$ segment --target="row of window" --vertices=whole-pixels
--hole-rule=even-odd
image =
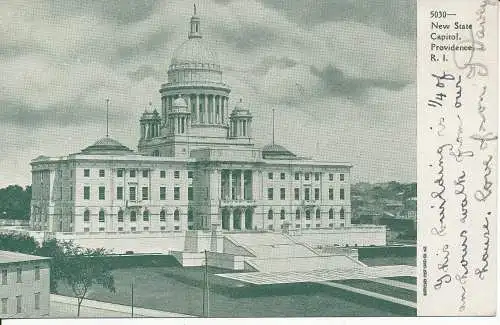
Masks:
[[[311,198],[311,188],[304,188],[304,200],[309,201]],[[268,188],[267,195],[268,200],[274,200],[274,188]],[[286,188],[280,188],[280,200],[286,200]],[[294,188],[294,200],[300,200],[300,188]],[[320,188],[314,188],[314,200],[320,200]],[[340,189],[339,194],[339,200],[345,200],[345,189]],[[334,200],[334,189],[329,187],[329,200]]]
[[[273,220],[274,218],[274,212],[271,208],[268,211],[268,220]],[[295,213],[295,217],[296,221],[301,219],[301,210],[297,209]],[[286,216],[286,212],[283,208],[280,212],[280,218],[281,220],[285,220]],[[311,209],[310,211],[309,209],[305,211],[305,216],[306,220],[310,220],[311,218]],[[341,208],[339,212],[340,219],[345,219],[345,212],[344,208]],[[329,208],[329,219],[334,219],[334,212],[333,208]],[[321,218],[321,213],[320,209],[316,209],[315,215],[317,220]]]
[[[307,173],[304,173],[304,180],[308,181],[312,179],[312,174],[314,174],[314,178],[315,182],[320,180],[320,175],[322,175],[318,172],[313,173],[309,172],[305,172]],[[285,180],[286,178],[286,173],[282,172],[281,171],[279,178],[281,180]],[[300,177],[301,173],[299,172],[295,172],[294,176],[295,180],[300,180]],[[269,171],[268,175],[268,179],[272,180],[273,178],[274,180],[274,173]],[[345,174],[341,173],[340,175],[339,173],[339,180],[344,182],[345,178]],[[329,176],[329,180],[332,181],[334,180],[334,174],[330,172]]]
[[[17,314],[22,313],[22,295],[18,295],[17,297],[16,295],[16,312]],[[9,313],[8,308],[8,298],[1,298],[1,301],[2,305],[1,310],[2,314],[7,314]],[[40,292],[38,292],[34,294],[34,309],[39,311],[40,307]]]
[[[268,225],[268,230],[274,230],[274,226],[272,225]],[[331,223],[327,226],[330,228],[333,228],[335,224]],[[301,224],[295,224],[295,228],[301,228]],[[321,228],[321,224],[316,224],[315,227],[317,228]],[[311,226],[310,224],[306,224],[305,226],[306,228],[310,228]],[[344,223],[340,223],[340,227],[344,227]],[[282,230],[284,226],[282,225],[280,225],[280,227]]]
[[[137,222],[137,212],[133,210],[129,214],[129,222]],[[142,221],[149,221],[151,217],[151,213],[146,209],[142,214]],[[161,210],[159,214],[159,222],[166,222],[167,214],[165,210]],[[124,211],[119,209],[117,216],[117,222],[124,222]],[[99,222],[105,222],[105,212],[101,209],[98,214],[98,218]],[[180,221],[180,212],[177,208],[173,214],[173,221]],[[90,222],[90,210],[86,209],[83,217],[85,222]],[[193,215],[192,210],[188,210],[188,222],[193,221]]]
[[[133,226],[134,227],[130,227],[130,232],[138,232],[137,227]],[[174,231],[178,231],[180,230],[180,226],[176,225],[175,227],[174,225]],[[118,227],[118,232],[124,232],[124,228],[122,227]],[[161,226],[160,229],[160,231],[166,231],[166,226]],[[99,232],[104,232],[105,230],[105,228],[103,227],[98,228]],[[146,232],[150,230],[149,227],[145,226],[144,228],[143,226],[143,231],[147,231]],[[84,232],[90,232],[90,228],[86,227],[84,228]],[[193,226],[189,224],[188,229],[193,229]]]
[[[120,177],[124,177],[125,169],[118,169],[116,172],[117,177],[122,178]],[[146,178],[149,177],[150,171],[151,170],[145,169],[143,170],[142,171],[142,177]],[[137,170],[133,169],[129,171],[129,177],[131,178],[135,178]],[[106,173],[104,169],[99,169],[98,173],[99,177],[105,177]],[[84,173],[84,177],[90,177],[90,169],[84,169],[83,172]],[[179,180],[180,176],[180,171],[174,171],[174,178]],[[160,171],[160,178],[166,178],[166,172],[167,171],[164,170]],[[192,179],[193,177],[193,171],[188,171],[188,178]]]
[[[6,269],[2,269],[2,277],[1,281],[2,285],[7,285],[8,277],[8,270]],[[16,270],[16,282],[18,283],[22,283],[22,268],[20,267],[19,266]],[[34,280],[36,281],[40,280],[40,268],[39,266],[35,266],[34,269]]]
[[[150,200],[150,192],[149,187],[141,187],[141,200]],[[128,195],[130,201],[137,201],[137,189],[134,185],[129,188],[129,197]],[[106,186],[98,186],[98,200],[106,200]],[[91,186],[84,186],[83,190],[83,200],[90,200],[91,194]],[[121,185],[116,188],[116,200],[124,200],[124,189]],[[166,195],[167,187],[159,187],[159,200],[166,200]],[[181,200],[180,187],[173,187],[173,194],[174,200]],[[194,196],[192,187],[188,187],[188,200],[193,200]]]

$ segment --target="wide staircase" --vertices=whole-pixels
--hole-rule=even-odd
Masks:
[[[321,255],[305,245],[297,242],[288,236],[277,233],[233,233],[231,234],[225,234],[231,241],[248,250],[254,257],[247,257],[246,261],[248,265],[260,272],[278,272],[301,271],[323,270],[334,269],[344,269],[355,268],[360,266],[355,260],[345,255],[333,255],[327,256]]]

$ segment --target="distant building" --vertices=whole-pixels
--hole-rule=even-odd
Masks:
[[[49,258],[30,255],[6,251],[0,251],[0,318],[36,318],[49,315],[50,287],[50,271]]]

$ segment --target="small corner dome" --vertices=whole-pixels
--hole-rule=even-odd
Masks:
[[[175,107],[179,107],[179,108],[183,107],[181,108],[187,107],[187,103],[186,102],[182,97],[179,97],[175,99],[172,105]]]
[[[291,159],[296,158],[296,155],[284,147],[280,145],[276,144],[268,144],[262,148],[262,155],[264,159]]]
[[[82,154],[128,154],[133,152],[133,151],[119,142],[109,137],[105,137],[96,141],[93,145],[89,146],[81,151]]]

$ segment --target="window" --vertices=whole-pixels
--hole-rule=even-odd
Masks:
[[[286,194],[285,188],[280,188],[280,198],[281,200],[285,200]]]
[[[117,176],[118,178],[122,178],[124,173],[124,170],[122,169],[118,169],[117,172]]]
[[[273,225],[271,224],[272,225],[268,225],[268,230],[273,230]]]
[[[192,222],[193,220],[193,212],[194,211],[190,210],[188,212],[188,222]]]
[[[142,173],[142,177],[147,178],[149,174],[149,171],[147,170],[143,170]]]
[[[165,200],[166,198],[166,187],[160,187],[160,200]]]
[[[161,172],[160,170],[160,178],[166,178],[166,173],[163,169]]]
[[[143,213],[143,221],[149,221],[149,211],[147,210],[146,209]]]
[[[34,269],[34,277],[35,281],[40,280],[40,266],[35,266]]]
[[[311,180],[310,179],[310,173],[305,173],[304,175],[304,179],[307,181]]]
[[[142,200],[148,200],[148,187],[142,187]]]
[[[317,209],[316,212],[316,219],[320,219],[321,217],[321,213],[319,209]]]
[[[123,187],[119,186],[117,188],[117,200],[123,200]]]
[[[268,212],[268,220],[272,220],[273,218],[273,211],[271,208]]]
[[[21,283],[22,281],[22,268],[18,267],[20,268],[17,268],[17,273],[16,271],[17,277],[16,283],[17,281],[17,283]]]
[[[300,220],[301,216],[301,214],[300,209],[297,209],[296,212],[296,220]]]
[[[99,190],[98,196],[99,200],[105,200],[105,187],[101,186],[100,185]]]
[[[180,187],[174,187],[174,200],[180,200]]]
[[[281,180],[285,180],[286,178],[285,173],[281,172],[283,173],[280,173],[280,178]]]
[[[193,178],[193,171],[188,171],[188,178],[191,179]]]
[[[8,298],[3,298],[1,299],[2,305],[2,314],[7,314],[8,312]]]
[[[344,181],[345,179],[345,177],[343,173],[342,172],[339,176],[340,181]]]
[[[274,173],[270,172],[268,174],[268,179],[272,180],[273,178],[273,174]]]
[[[176,209],[174,213],[174,221],[179,221],[180,219],[180,214],[178,209]]]
[[[174,230],[177,231],[181,230],[180,229],[180,227],[178,226],[174,226]]]
[[[295,188],[294,191],[294,199],[296,200],[300,200],[300,190],[299,188]]]
[[[130,220],[131,222],[135,222],[137,217],[136,215],[136,211],[131,211],[130,214]]]
[[[334,175],[335,174],[331,173],[329,175],[329,180],[332,181],[334,180]]]
[[[165,222],[166,220],[166,214],[165,210],[161,210],[160,212],[159,219],[160,222]]]
[[[22,296],[20,295],[18,296],[16,296],[16,313],[21,313],[22,311]]]
[[[334,212],[332,208],[329,210],[329,219],[333,219],[334,217]]]
[[[7,277],[8,273],[7,269],[3,269],[2,272],[2,285],[6,285],[7,283]]]
[[[310,188],[306,188],[305,191],[304,196],[304,200],[309,201],[310,199]]]
[[[310,228],[310,224],[306,224],[306,228]]]
[[[180,172],[178,171],[174,171],[174,177],[175,179],[179,179],[180,177]]]
[[[84,177],[90,177],[90,169],[84,169]]]
[[[136,227],[131,227],[131,232],[136,232]]]
[[[330,223],[329,226],[329,228],[333,228],[333,223]]]
[[[329,188],[329,200],[333,200],[334,199],[334,195],[333,188]]]
[[[69,194],[70,196],[70,200],[73,200],[73,188],[74,187],[70,186]]]
[[[301,225],[300,224],[296,224],[295,227],[295,228],[299,229],[297,228],[301,228]]]
[[[143,230],[145,231],[149,231],[149,227],[144,227]]]
[[[344,200],[345,198],[345,191],[344,189],[340,189],[340,200]]]
[[[320,228],[320,224],[316,224],[316,228]]]
[[[129,175],[131,178],[135,178],[136,176],[136,171],[135,170],[131,170],[129,171]]]
[[[268,195],[268,200],[273,200],[273,188],[268,188],[268,192],[267,197]]]
[[[280,218],[281,220],[285,220],[286,213],[284,209],[283,208],[280,212]]]
[[[166,229],[166,227],[165,226],[161,226],[160,229],[161,231],[165,231]]]
[[[300,173],[299,172],[295,172],[295,180],[300,180]]]
[[[306,220],[310,220],[311,218],[311,214],[310,210],[306,210]]]
[[[344,223],[340,223],[340,227],[343,228],[344,227]]]
[[[100,232],[104,232],[105,230],[105,228],[103,227],[101,227],[97,230]]]
[[[118,213],[118,222],[123,222],[124,220],[124,214],[123,210],[119,210]]]
[[[105,214],[103,210],[100,210],[99,213],[99,222],[105,222]]]
[[[319,188],[315,188],[314,191],[315,195],[314,193],[315,200],[319,200],[320,198],[320,190]]]
[[[105,170],[104,169],[100,169],[99,172],[99,177],[105,177]]]
[[[341,208],[340,211],[339,215],[340,213],[340,219],[345,219],[345,213],[344,208]]]
[[[191,201],[193,200],[193,187],[188,187],[188,200]]]
[[[84,213],[84,221],[86,222],[90,221],[90,212],[89,210],[85,210]]]
[[[90,200],[90,186],[84,186],[84,200]]]
[[[129,188],[129,200],[132,201],[136,201],[136,187],[133,187],[133,186]]]
[[[87,227],[85,227],[84,230],[84,232],[88,232],[91,230]]]
[[[316,172],[315,175],[315,181],[319,181],[320,177],[320,173],[318,172]]]
[[[121,232],[123,231],[123,227],[118,227],[118,231]]]

